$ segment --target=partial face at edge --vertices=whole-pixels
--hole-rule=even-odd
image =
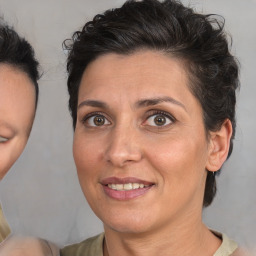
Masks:
[[[32,82],[26,73],[8,64],[0,64],[0,178],[1,180],[21,154],[27,142],[34,118],[35,110],[35,90]]]
[[[112,54],[101,56],[89,65],[85,71],[81,81],[78,102],[77,122],[74,138],[74,157],[82,189],[90,205],[96,214],[104,223],[106,227],[122,232],[140,232],[151,231],[172,222],[178,218],[188,220],[185,216],[194,211],[194,216],[199,217],[201,212],[206,175],[205,169],[208,161],[209,143],[206,138],[201,105],[188,88],[188,80],[184,67],[179,61],[152,51],[143,51],[127,56]],[[143,186],[138,189],[138,184]]]

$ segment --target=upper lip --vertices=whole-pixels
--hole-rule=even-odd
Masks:
[[[99,182],[103,185],[114,184],[122,184],[133,183],[137,183],[147,185],[152,185],[155,183],[143,180],[133,177],[126,177],[122,178],[114,177],[109,177],[104,179]]]

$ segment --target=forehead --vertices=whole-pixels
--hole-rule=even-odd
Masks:
[[[2,83],[0,85],[2,87],[7,86],[11,88],[15,88],[15,90],[30,90],[31,88],[34,89],[34,86],[32,81],[27,73],[20,68],[14,65],[6,63],[1,63],[0,61],[0,78]],[[20,86],[19,84],[20,82]]]
[[[0,123],[1,127],[11,128],[12,126],[13,130],[26,129],[31,125],[31,118],[32,120],[34,115],[35,109],[35,92],[33,84],[29,77],[22,71],[17,68],[11,66],[6,64],[0,64]]]
[[[127,55],[123,55],[111,53],[98,57],[96,60],[89,64],[83,74],[80,85],[80,97],[84,94],[89,94],[93,91],[101,90],[105,90],[105,94],[107,88],[114,90],[133,90],[133,89],[145,91],[146,90],[153,90],[157,91],[161,88],[170,89],[170,87],[176,87],[176,90],[182,90],[187,89],[188,79],[185,66],[181,60],[156,51],[144,50],[145,51],[140,51]]]

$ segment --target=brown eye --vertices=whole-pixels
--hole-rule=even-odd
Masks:
[[[111,124],[109,120],[103,115],[99,114],[90,114],[90,116],[89,117],[85,117],[83,121],[83,123],[87,126],[94,127],[98,127]]]
[[[105,124],[105,117],[98,115],[93,118],[93,123],[94,121],[95,126],[101,126]]]
[[[155,113],[148,117],[145,123],[145,125],[151,126],[164,127],[175,122],[174,118],[169,114],[165,113]]]
[[[162,126],[166,124],[166,117],[162,115],[157,115],[156,117],[155,115],[154,122],[157,126]]]

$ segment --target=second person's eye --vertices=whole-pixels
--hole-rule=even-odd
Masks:
[[[8,140],[8,138],[7,138],[0,136],[0,143],[3,142],[9,141]]]

